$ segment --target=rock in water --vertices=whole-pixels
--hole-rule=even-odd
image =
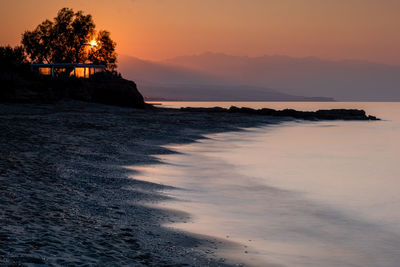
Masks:
[[[266,108],[259,109],[255,109],[244,107],[239,108],[232,105],[229,109],[216,107],[212,108],[192,108],[188,107],[180,109],[183,111],[190,112],[217,112],[250,114],[257,115],[261,115],[279,117],[292,117],[297,119],[312,120],[380,120],[372,115],[367,116],[364,110],[350,109],[333,109],[329,110],[307,111],[299,111],[291,109],[277,110]]]

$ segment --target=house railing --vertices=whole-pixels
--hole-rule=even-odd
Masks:
[[[104,72],[105,68],[105,65],[88,64],[74,63],[58,63],[46,64],[42,63],[40,64],[30,64],[31,71],[35,71],[42,75],[54,77],[63,75],[68,76],[72,76],[78,78],[88,78],[96,73]]]

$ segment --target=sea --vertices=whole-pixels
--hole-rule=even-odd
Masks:
[[[163,107],[229,107],[233,105],[240,107],[285,109],[290,108],[307,111],[338,108],[364,109],[369,114],[379,117],[381,121],[306,121],[298,120],[244,129],[240,131],[211,134],[193,144],[173,145],[167,147],[179,153],[168,155],[158,155],[161,164],[147,166],[134,166],[141,173],[134,178],[176,187],[163,192],[172,198],[156,205],[159,207],[187,212],[191,217],[186,221],[164,225],[177,230],[213,237],[236,244],[231,247],[221,248],[215,256],[222,261],[254,266],[400,266],[400,103],[390,102],[217,102],[159,102]]]

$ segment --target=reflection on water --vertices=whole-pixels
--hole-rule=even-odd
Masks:
[[[194,144],[172,147],[183,154],[159,156],[165,164],[137,168],[142,174],[137,178],[186,189],[182,190],[170,190],[165,192],[180,201],[167,201],[159,205],[192,213],[191,222],[175,224],[169,226],[195,233],[210,235],[241,243],[241,249],[231,254],[221,255],[246,263],[261,265],[269,263],[287,266],[397,266],[400,261],[400,187],[398,158],[400,147],[400,103],[356,103],[352,106],[348,103],[333,103],[339,105],[364,108],[371,114],[387,119],[379,122],[293,122],[272,126],[250,129],[245,132],[234,132],[209,135],[210,139],[202,140]],[[331,108],[332,103],[297,103],[306,109]],[[264,102],[263,106],[272,107]]]

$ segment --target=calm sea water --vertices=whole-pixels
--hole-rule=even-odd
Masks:
[[[294,108],[300,110],[315,110],[321,108],[364,108],[368,114],[376,115],[384,120],[376,122],[288,122],[278,125],[247,129],[242,132],[231,132],[209,135],[207,139],[188,145],[170,146],[182,154],[159,156],[165,164],[135,168],[141,170],[141,175],[135,178],[173,186],[186,190],[169,190],[165,192],[176,200],[160,203],[162,207],[185,211],[192,215],[191,221],[166,226],[194,233],[213,236],[239,243],[238,248],[222,250],[218,256],[244,263],[261,266],[400,266],[400,103],[330,103],[268,102],[232,103],[166,102],[165,106],[236,106],[284,108]]]

